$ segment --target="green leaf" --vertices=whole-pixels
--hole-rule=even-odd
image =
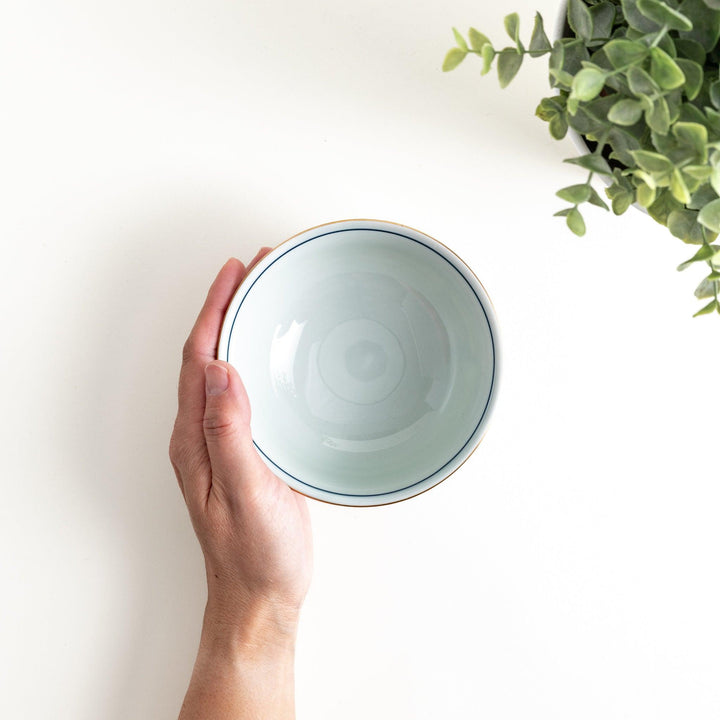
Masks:
[[[641,181],[636,190],[636,197],[638,204],[645,208],[649,208],[654,202],[656,198],[656,189]]]
[[[694,40],[678,37],[674,41],[679,58],[685,58],[694,62],[701,66],[704,66],[706,59],[706,54],[702,45]]]
[[[688,165],[682,167],[682,172],[694,179],[703,183],[709,180],[713,173],[713,168],[707,165]]]
[[[498,54],[497,67],[499,82],[501,88],[507,87],[519,70],[522,64],[524,55],[517,53],[513,48],[506,48]]]
[[[612,210],[614,214],[620,215],[627,211],[635,199],[635,190],[628,178],[623,176],[617,168],[613,173],[614,181],[606,190],[606,195],[611,201]]]
[[[472,27],[469,29],[468,36],[471,48],[478,53],[482,50],[483,46],[487,44],[491,44],[489,39],[485,35],[481,33],[477,30]]]
[[[588,200],[591,193],[589,184],[576,184],[563,188],[556,192],[556,196],[563,200],[576,205],[584,202]]]
[[[458,30],[453,27],[452,30],[458,47],[468,53],[468,46],[465,40]]]
[[[650,143],[656,152],[669,158],[674,162],[676,153],[678,149],[678,144],[676,139],[672,134],[660,135],[653,131],[650,137]]]
[[[505,16],[504,21],[504,26],[507,33],[513,41],[517,42],[519,35],[519,17],[517,13],[512,13]]]
[[[667,27],[672,30],[689,31],[693,30],[693,24],[688,18],[665,3],[658,0],[637,0],[637,9],[647,18]]]
[[[455,47],[448,51],[445,57],[442,67],[442,71],[447,72],[456,68],[465,58],[468,53],[460,48]]]
[[[488,43],[482,46],[481,52],[482,62],[483,62],[480,75],[486,75],[490,71],[494,57],[495,57],[496,53],[493,47]]]
[[[590,194],[587,201],[588,202],[593,205],[601,208],[607,211],[609,210],[608,206],[602,199],[594,188],[590,185]]]
[[[671,124],[675,123],[679,118],[683,102],[682,93],[682,88],[665,93],[664,97],[667,103],[669,112],[669,119]]]
[[[593,35],[593,20],[587,7],[582,0],[568,0],[567,17],[570,27],[577,36],[587,42],[591,40]]]
[[[597,138],[597,134],[602,132],[605,126],[605,123],[583,107],[578,109],[576,113],[568,117],[568,121],[571,127],[582,136],[587,137],[593,136]],[[572,99],[568,98],[568,104]],[[579,104],[577,100],[573,101]]]
[[[685,82],[682,89],[688,100],[694,100],[698,95],[702,87],[704,76],[702,66],[691,60],[681,58],[677,58],[675,62],[685,76]]]
[[[586,231],[585,223],[582,215],[577,208],[572,208],[566,218],[566,222],[569,229],[577,236],[583,236]]]
[[[563,85],[569,89],[572,85],[573,79],[574,79],[572,75],[564,70],[549,69],[549,72],[552,78],[556,81],[556,85]]]
[[[555,97],[550,97],[542,98],[536,109],[536,116],[544,121],[548,121],[557,114],[564,112],[564,105],[559,101],[559,97]]]
[[[659,87],[647,72],[637,66],[633,66],[628,69],[627,78],[629,87],[632,93],[638,96],[652,95],[659,91]]]
[[[563,70],[565,56],[564,45],[561,41],[557,40],[553,45],[548,62],[549,69]]]
[[[701,262],[705,260],[712,260],[720,251],[720,245],[703,245],[690,259],[683,263],[683,265],[688,265],[692,263]]]
[[[624,128],[620,126],[612,126],[607,136],[608,143],[613,149],[609,159],[616,160],[627,166],[632,165],[632,159],[630,152],[641,148],[641,144],[638,139]]]
[[[699,123],[687,122],[676,122],[672,129],[673,134],[680,144],[692,149],[695,156],[695,162],[704,164],[707,160],[707,147],[708,137],[707,128]]]
[[[603,47],[603,51],[611,64],[614,68],[620,68],[639,63],[647,56],[649,51],[647,46],[639,42],[621,38],[612,40]]]
[[[670,191],[677,200],[684,205],[690,202],[690,194],[679,170],[676,167],[671,174]]]
[[[720,110],[720,80],[716,80],[711,84],[709,89],[710,99],[713,105],[716,109]]]
[[[567,163],[577,165],[589,171],[603,175],[612,175],[612,172],[606,160],[601,155],[593,154],[589,154],[564,160]]]
[[[660,35],[659,41],[657,42],[657,46],[664,50],[668,55],[674,59],[677,58],[677,52],[673,38],[668,32]],[[669,0],[674,3],[677,0]],[[654,42],[650,44],[655,44]],[[663,2],[666,0],[662,0]]]
[[[705,307],[695,313],[692,317],[696,317],[699,315],[708,315],[714,310],[720,312],[720,308],[718,304],[714,297]]]
[[[698,299],[713,297],[720,291],[719,283],[715,280],[708,276],[703,279],[697,287],[694,293]]]
[[[670,116],[667,102],[664,97],[660,97],[654,102],[651,112],[645,111],[645,119],[648,125],[652,130],[660,135],[667,135],[670,125]]]
[[[717,255],[720,251],[719,247],[711,245],[703,245],[693,257],[684,263],[680,264],[677,269],[681,271],[693,264],[704,261]]]
[[[689,102],[683,102],[680,107],[679,119],[684,122],[694,122],[705,125],[709,128],[711,128],[712,124],[708,118],[708,116],[695,105]]]
[[[552,47],[544,29],[542,16],[536,12],[533,29],[529,46],[529,54],[533,57],[537,57],[551,51]]]
[[[611,204],[612,210],[615,215],[622,215],[627,211],[634,201],[634,196],[631,194],[626,192],[622,192],[611,198]]]
[[[642,103],[636,100],[628,99],[622,99],[615,103],[610,110],[608,114],[608,121],[619,125],[628,126],[634,125],[641,118],[643,111],[643,107]]]
[[[637,169],[632,171],[632,176],[633,178],[643,182],[647,185],[653,190],[657,189],[658,185],[653,175],[643,170]]]
[[[705,306],[700,310],[696,312],[693,316],[694,317],[711,313],[718,308],[717,300],[713,299],[712,301]]]
[[[720,198],[717,198],[706,205],[699,211],[698,222],[715,232],[720,232]]]
[[[704,0],[705,5],[709,8],[712,9],[716,10],[720,10],[720,0]]]
[[[592,41],[601,40],[605,41],[612,35],[612,29],[616,14],[616,7],[612,2],[604,1],[590,7],[589,10],[593,24],[593,30]]]
[[[714,310],[718,309],[717,299],[716,301],[714,297],[705,307],[695,313],[692,317],[696,317],[699,315],[709,315]]]
[[[519,39],[519,17],[517,13],[511,13],[504,18],[504,24],[506,31],[513,41],[515,42],[518,53],[522,53],[524,49]]]
[[[681,34],[682,38],[693,40],[701,44],[705,51],[710,52],[717,44],[720,37],[720,14],[710,9],[703,0],[685,0],[678,6],[678,11],[690,19],[693,24],[693,30]]]
[[[566,208],[554,213],[553,216],[556,217],[567,217],[569,214],[573,209],[571,206],[570,208]]]
[[[667,221],[667,226],[672,235],[680,239],[684,242],[692,244],[703,244],[703,227],[697,221],[698,212],[687,210],[675,210],[669,213]]]
[[[641,13],[637,6],[637,0],[621,0],[623,14],[629,26],[643,34],[653,33],[659,30],[662,25],[648,18]]]
[[[695,254],[692,258],[680,264],[677,269],[681,271],[695,263],[705,261],[715,256],[720,251],[720,247],[712,245],[703,245]]]
[[[638,102],[640,102],[645,113],[649,113],[647,112],[652,112],[654,106],[651,97],[647,95],[638,95]]]
[[[668,90],[682,86],[685,81],[685,76],[680,68],[670,56],[664,51],[658,47],[654,47],[650,49],[651,61],[651,67],[650,74],[654,81],[662,88]]]
[[[568,125],[566,115],[564,114],[558,114],[549,121],[549,131],[552,137],[557,140],[563,139],[567,135]]]
[[[589,68],[584,68],[574,77],[571,96],[581,101],[589,101],[596,97],[601,91],[605,82],[606,74],[599,69]]]
[[[674,167],[673,163],[664,156],[660,154],[644,150],[637,150],[630,153],[639,167],[651,173],[671,173]]]
[[[588,48],[581,42],[577,42],[574,44],[566,44],[564,51],[564,59],[563,68],[574,75],[584,67],[583,63],[590,60],[590,56]]]
[[[692,196],[691,201],[687,206],[691,209],[700,210],[718,198],[718,196],[711,186],[706,184],[700,187]],[[708,238],[712,240],[713,238]]]
[[[705,307],[695,313],[692,317],[698,317],[698,315],[709,315],[714,310],[718,310],[720,313],[720,308],[718,308],[717,299],[716,301],[714,297]]]
[[[683,209],[683,207],[672,195],[668,188],[664,188],[658,193],[655,201],[647,210],[650,216],[657,222],[666,226],[668,222],[669,215],[674,211]]]
[[[689,202],[685,204],[688,208],[692,202],[692,197],[701,187],[706,186],[706,181],[698,179],[691,174],[686,172],[685,166],[679,171],[682,173],[682,177],[691,196]],[[701,166],[693,166],[696,167],[703,167]]]
[[[600,124],[596,131],[603,135],[602,131],[611,129],[607,122],[607,116],[610,109],[614,104],[618,98],[618,94],[612,94],[608,93],[597,98],[586,104],[584,108],[587,114],[595,118],[595,122]]]

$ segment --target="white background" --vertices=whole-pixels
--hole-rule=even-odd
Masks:
[[[717,436],[720,317],[692,318],[700,270],[678,274],[674,267],[694,252],[635,209],[620,217],[589,211],[587,237],[576,239],[552,213],[561,206],[553,191],[585,177],[561,160],[575,154],[571,141],[554,142],[533,111],[547,89],[545,60],[529,61],[511,87],[501,92],[493,75],[481,79],[475,57],[448,75],[439,71],[454,26],[480,28],[503,45],[502,14],[517,9],[526,43],[535,8],[553,25],[559,2],[518,0],[510,8],[471,0],[306,0],[302,3],[255,0],[41,0],[3,4],[0,36],[2,305],[2,494],[0,502],[0,717],[108,720],[175,718],[194,659],[205,595],[201,556],[167,457],[181,347],[215,273],[231,254],[247,261],[256,250],[318,223],[352,217],[381,218],[414,226],[448,244],[476,271],[494,300],[501,327],[505,362],[499,401],[486,441],[458,473],[424,496],[386,508],[352,510],[310,502],[316,546],[316,573],[299,634],[296,699],[299,720],[493,719],[717,718],[720,714],[720,480]]]

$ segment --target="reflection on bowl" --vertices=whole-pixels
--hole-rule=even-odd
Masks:
[[[239,288],[228,309],[220,337],[218,357],[233,364],[242,376],[252,405],[252,436],[261,455],[274,472],[299,492],[318,499],[345,505],[378,505],[405,499],[434,486],[460,466],[481,440],[497,390],[498,358],[497,330],[491,304],[481,284],[465,264],[446,247],[422,233],[400,225],[380,221],[354,220],[332,223],[308,230],[279,245],[255,267]]]

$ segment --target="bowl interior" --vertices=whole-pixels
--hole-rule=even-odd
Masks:
[[[492,328],[475,279],[453,255],[425,236],[376,228],[347,228],[337,229],[317,228],[313,234],[277,247],[241,286],[228,312],[220,348],[244,380],[251,401],[253,439],[266,461],[289,483],[305,494],[346,504],[375,504],[417,493],[450,473],[475,447],[492,392],[496,361]]]

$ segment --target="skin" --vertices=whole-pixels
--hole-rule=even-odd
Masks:
[[[251,267],[271,250],[263,247],[247,269],[237,258],[228,260],[213,283],[183,351],[178,393],[178,411],[168,452],[195,531],[204,554],[208,592],[200,644],[190,684],[179,716],[181,720],[251,719],[286,720],[294,719],[294,648],[300,610],[310,582],[312,567],[312,539],[306,500],[273,475],[260,458],[252,442],[250,427],[250,404],[240,377],[231,365],[215,359],[217,343],[224,314],[235,291]]]

